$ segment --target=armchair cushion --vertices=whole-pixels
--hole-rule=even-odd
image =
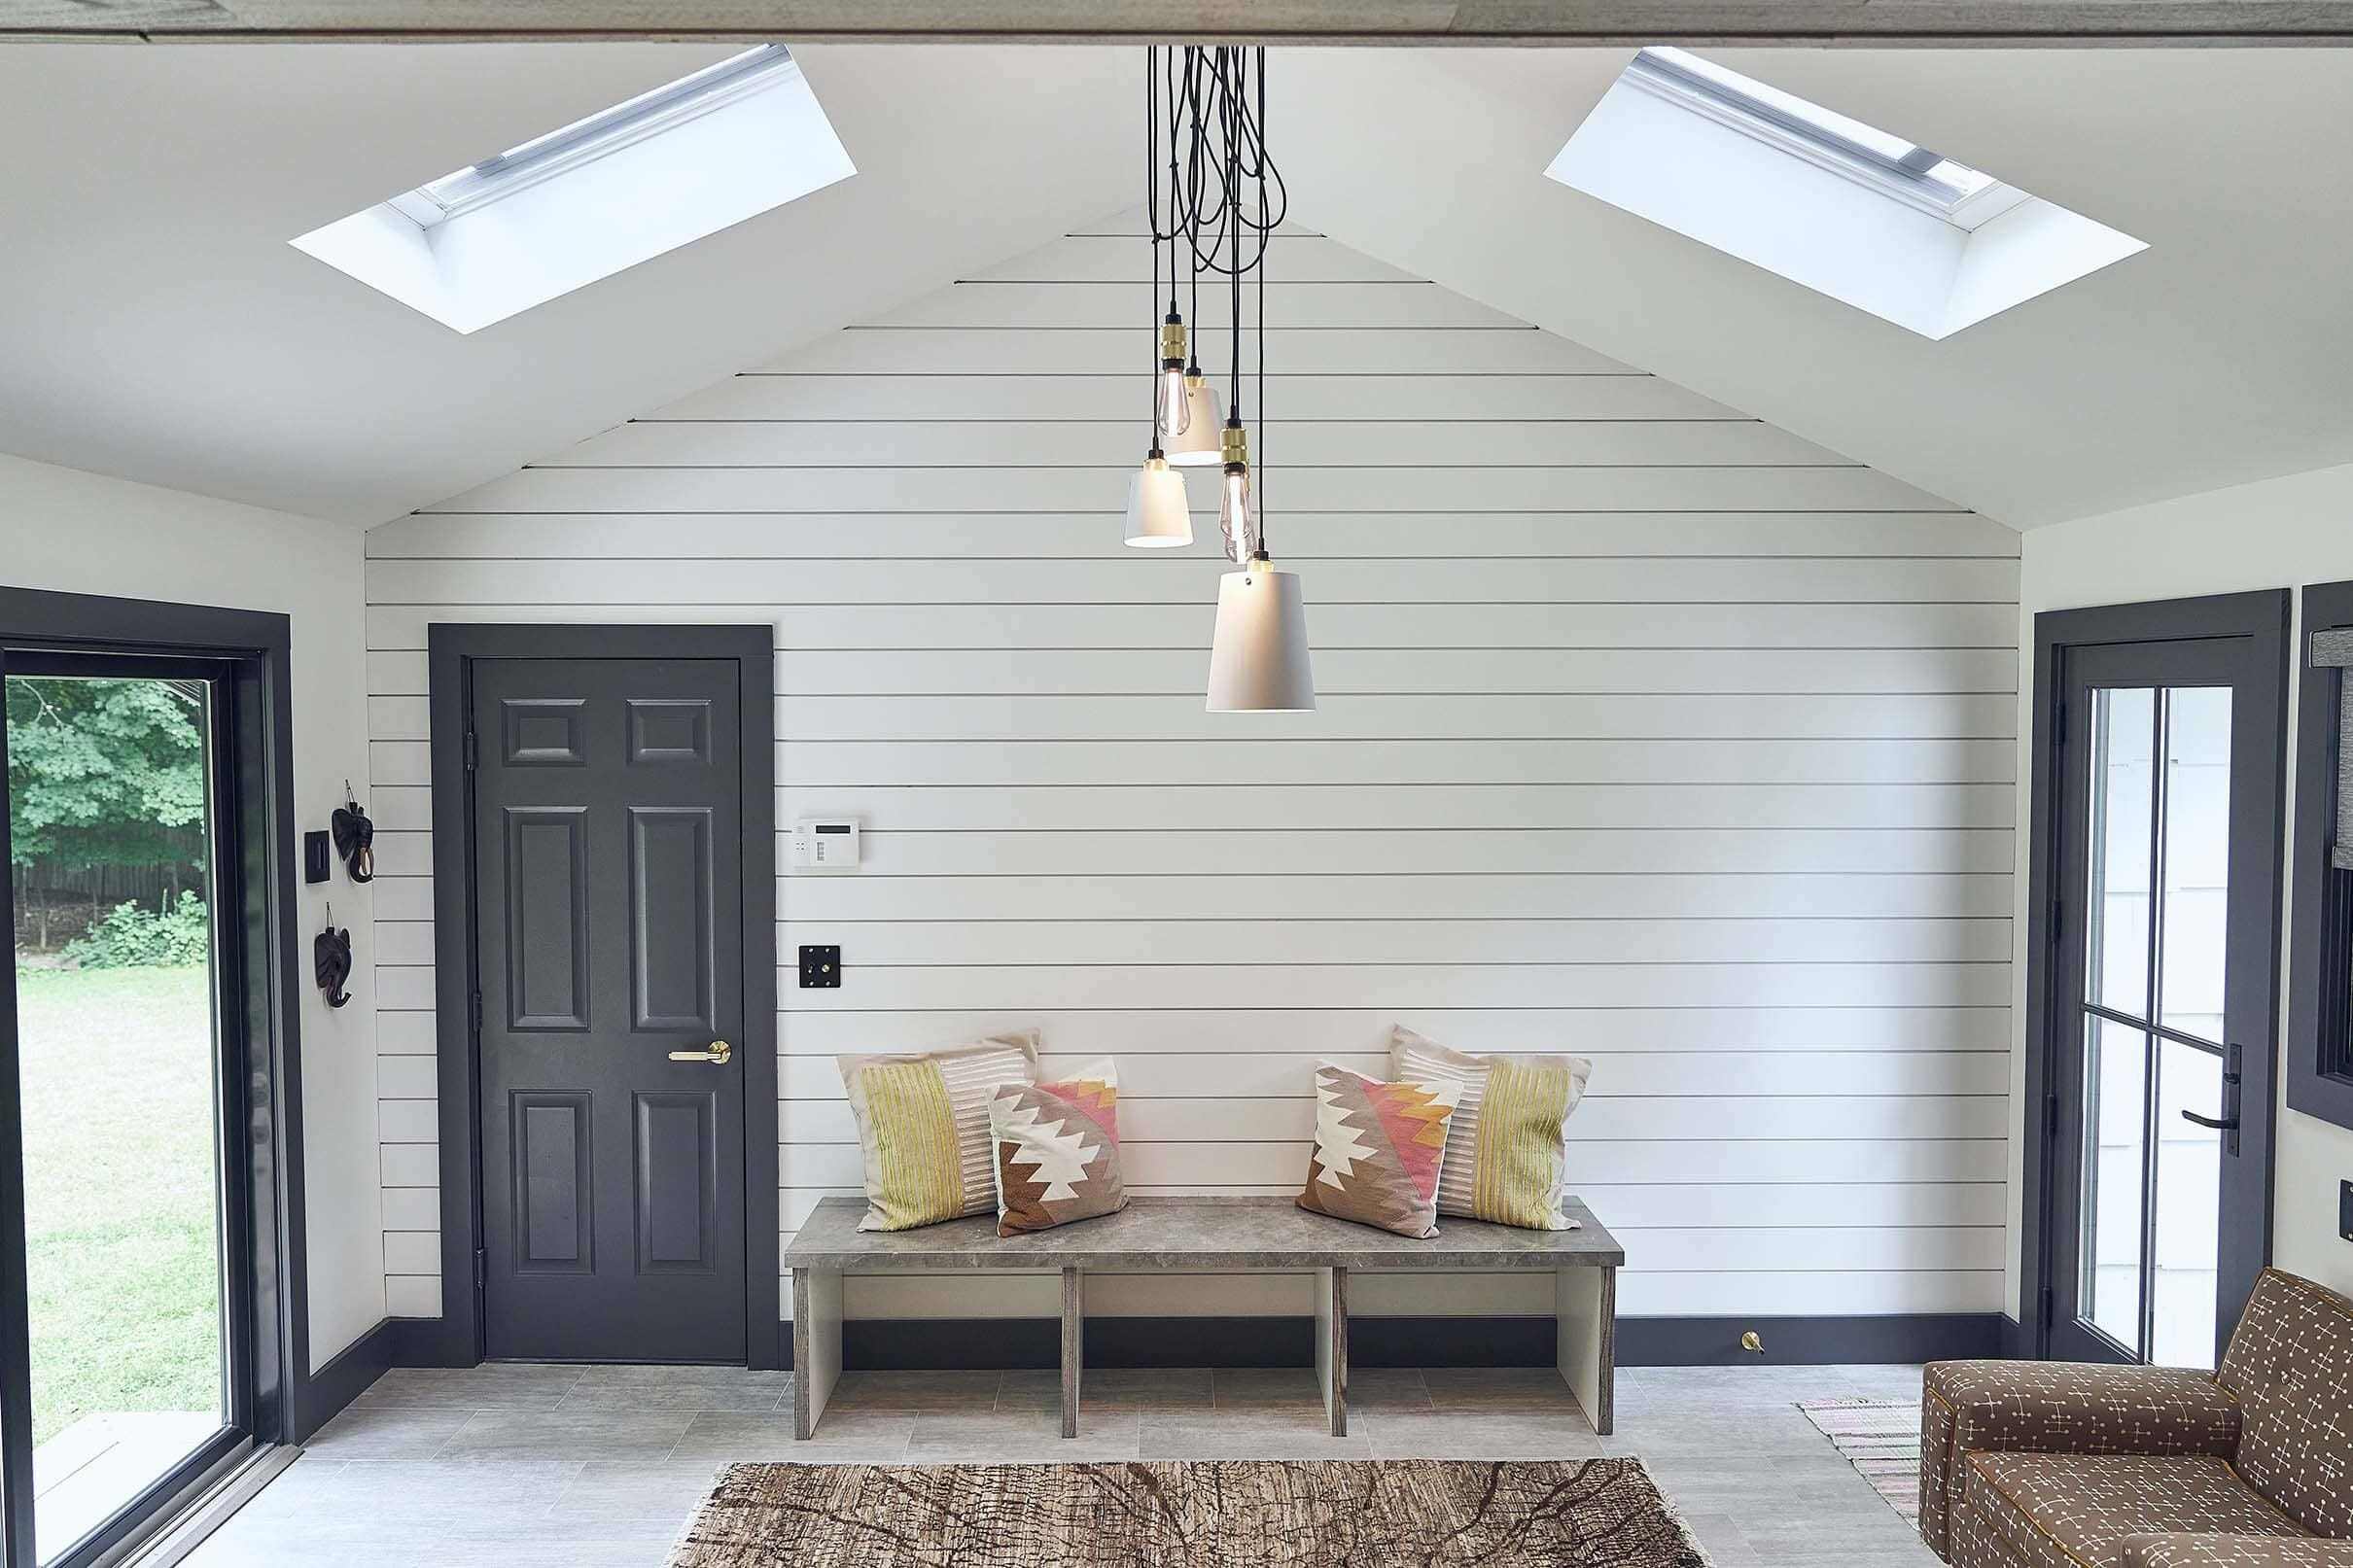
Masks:
[[[2261,1535],[2166,1533],[2128,1537],[2122,1545],[2121,1568],[2353,1568],[2353,1541],[2286,1538]]]
[[[1995,1452],[1970,1452],[1962,1483],[1965,1509],[1984,1521],[2018,1559],[2036,1568],[2116,1568],[2124,1540],[2156,1532],[2220,1532],[2247,1538],[2302,1538],[2301,1529],[2240,1481],[2226,1459],[2206,1454],[2149,1455]]]
[[[1919,1527],[1925,1542],[1942,1555],[1949,1551],[1950,1511],[1960,1484],[1962,1456],[1979,1449],[2040,1452],[2232,1455],[2237,1446],[2240,1416],[2236,1402],[2207,1375],[2182,1370],[1984,1360],[1932,1363],[1924,1371]]]
[[[2267,1270],[2261,1276],[2223,1361],[2218,1380],[2236,1395],[2245,1412],[2237,1464],[2248,1483],[2314,1534],[2331,1538],[2353,1538],[2353,1301],[2281,1271]]]

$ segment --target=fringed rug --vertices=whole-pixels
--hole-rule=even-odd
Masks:
[[[1916,1401],[1894,1402],[1851,1399],[1801,1403],[1798,1407],[1872,1484],[1885,1502],[1908,1521],[1917,1522],[1919,1481],[1920,1408]]]
[[[671,1568],[1705,1568],[1706,1560],[1639,1464],[1630,1457],[1599,1460],[1477,1463],[1426,1461],[1189,1462],[912,1467],[738,1464],[726,1468],[671,1556]]]

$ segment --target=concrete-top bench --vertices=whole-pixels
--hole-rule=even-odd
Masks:
[[[1139,1198],[1118,1214],[1001,1239],[990,1216],[897,1232],[860,1232],[863,1202],[839,1197],[821,1200],[784,1255],[793,1279],[794,1436],[811,1440],[842,1369],[843,1275],[1059,1270],[1063,1286],[1061,1378],[1063,1436],[1076,1436],[1082,1356],[1084,1272],[1317,1272],[1315,1354],[1332,1435],[1346,1436],[1348,1370],[1347,1277],[1351,1271],[1391,1272],[1460,1270],[1554,1273],[1559,1368],[1598,1434],[1613,1427],[1615,1276],[1624,1249],[1579,1202],[1565,1205],[1578,1230],[1540,1232],[1448,1218],[1436,1238],[1418,1240],[1303,1210],[1289,1198]]]

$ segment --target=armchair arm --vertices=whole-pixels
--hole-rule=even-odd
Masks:
[[[2353,1541],[2227,1534],[2177,1533],[2132,1536],[2121,1543],[2121,1568],[2353,1568]]]
[[[1963,1477],[1962,1456],[1975,1450],[2095,1453],[2235,1453],[2239,1429],[2239,1407],[2209,1374],[2175,1369],[1982,1360],[1933,1363],[1924,1369],[1919,1526],[1924,1541],[1942,1556],[1947,1552],[1951,1506]]]

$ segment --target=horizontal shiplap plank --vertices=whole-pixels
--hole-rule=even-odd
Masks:
[[[1336,875],[1375,866],[1384,874],[1475,874],[1741,872],[2007,872],[2014,860],[2010,829],[1615,830],[1168,830],[1143,828],[1118,831],[868,833],[859,875],[877,878],[991,875]]]
[[[1175,784],[1319,784],[1345,782],[1417,784],[1514,782],[1585,784],[2005,782],[2015,771],[2016,748],[2010,740],[1925,737],[1900,740],[1487,741],[1472,749],[1452,742],[1205,741],[1164,745],[1136,742],[788,742],[779,749],[778,777],[788,786],[881,784],[936,785]],[[372,741],[370,778],[378,784],[429,784],[430,755],[426,741]]]
[[[1596,1056],[1611,1052],[1719,1053],[1894,1052],[1998,1053],[2010,1048],[2010,1018],[2007,1006],[1788,1008],[1670,1006],[1655,1008],[1489,1010],[1439,1007],[1387,1010],[1204,1008],[1197,999],[1188,1006],[1155,1010],[979,1011],[786,1013],[779,1026],[788,1058],[919,1050],[1029,1028],[1041,1028],[1045,1052],[1060,1056],[1116,1055],[1123,1062],[1164,1054],[1255,1055],[1293,1052],[1315,1056],[1380,1055],[1397,1023],[1457,1048],[1481,1052],[1568,1052]]]
[[[1934,782],[1919,784],[1324,784],[1262,788],[1251,796],[1250,821],[1258,828],[1476,828],[1480,829],[1741,828],[2008,828],[2015,819],[2016,791],[2011,784]],[[895,830],[1108,830],[1133,826],[1141,812],[1157,826],[1175,829],[1225,828],[1233,821],[1233,796],[1227,784],[1157,784],[992,787],[839,785],[779,786],[775,818],[785,830],[803,818],[849,816]],[[421,830],[431,827],[431,790],[426,785],[378,785],[368,804],[380,832]]]
[[[430,508],[431,512],[542,513],[1024,511],[1070,512],[1102,506],[1108,522],[1124,501],[1131,463],[1099,467],[775,469],[750,468],[526,469]],[[1872,470],[1853,467],[1580,468],[1528,467],[1363,469],[1351,465],[1309,467],[1279,457],[1256,470],[1260,489],[1277,520],[1288,509],[1325,511],[1907,510],[1949,513],[1959,508]],[[1279,520],[1268,533],[1280,548]]]
[[[2007,1092],[2007,1052],[1885,1051],[1671,1052],[1593,1048],[1578,1042],[1577,1050],[1594,1064],[1587,1098],[1726,1096],[1914,1096],[2002,1095]],[[1317,1052],[1301,1050],[1149,1052],[1120,1040],[1118,1050],[1088,1051],[1076,1031],[1056,1027],[1040,1059],[1040,1074],[1049,1081],[1077,1072],[1106,1054],[1114,1057],[1122,1098],[1166,1098],[1212,1095],[1255,1098],[1309,1097],[1317,1064],[1326,1061],[1371,1076],[1387,1076],[1387,1051]],[[835,1054],[806,1054],[806,1041],[789,1032],[779,1071],[783,1099],[834,1099],[844,1093]]]
[[[1682,1182],[1707,1183],[1981,1181],[2002,1179],[2007,1148],[2004,1138],[1914,1138],[1589,1141],[1571,1137],[1567,1147],[1568,1181],[1576,1191],[1590,1184]],[[1134,1190],[1172,1188],[1204,1191],[1299,1184],[1306,1173],[1310,1145],[1305,1140],[1265,1143],[1149,1143],[1122,1149],[1123,1168]],[[785,1142],[780,1150],[783,1186],[858,1189],[863,1180],[858,1144]]]
[[[971,274],[971,281],[1138,283],[1138,261],[1149,250],[1134,237],[1105,233],[1068,236]],[[1320,235],[1282,236],[1269,259],[1269,266],[1287,282],[1416,282],[1412,275]],[[1137,232],[1144,232],[1140,217]]]
[[[539,469],[768,467],[798,468],[1124,468],[1141,462],[1144,443],[1133,419],[1092,423],[1033,420],[954,421],[632,422],[534,464]],[[1622,467],[1750,466],[1854,467],[1834,453],[1757,421],[1545,421],[1522,419],[1432,422],[1403,432],[1393,425],[1342,421],[1273,425],[1259,447],[1292,467],[1352,465],[1380,468],[1500,466]],[[1194,487],[1207,494],[1215,475],[1204,473]]]
[[[1659,1138],[1671,1141],[2001,1138],[2006,1128],[2007,1097],[1991,1095],[1973,1097],[1766,1097],[1593,1098],[1580,1104],[1573,1119],[1574,1140],[1584,1147]],[[1212,1098],[1154,1099],[1121,1093],[1118,1113],[1123,1159],[1144,1146],[1158,1143],[1243,1144],[1289,1140],[1305,1143],[1314,1133],[1317,1103],[1311,1095],[1278,1098]],[[789,1101],[782,1106],[782,1134],[788,1142],[857,1145],[857,1129],[847,1102],[837,1095],[829,1099]]]
[[[1305,373],[1300,367],[1271,366],[1262,400],[1253,384],[1250,408],[1262,411],[1273,439],[1308,421],[1339,420],[1388,423],[1407,438],[1433,421],[1463,419],[1654,419],[1744,421],[1748,416],[1669,382],[1590,356],[1572,363],[1586,373],[1566,373],[1535,364],[1540,352],[1511,333],[1461,339],[1483,361],[1501,357],[1533,374],[1492,369],[1465,373],[1437,367],[1383,376]],[[975,418],[1089,421],[1136,418],[1139,389],[1131,345],[1116,368],[1014,372],[987,365],[957,374],[884,370],[740,375],[668,405],[641,422]],[[1042,345],[1029,353],[1059,363],[1076,363],[1070,345]],[[871,343],[849,346],[859,355],[874,357],[893,345]],[[1337,344],[1318,343],[1319,353],[1355,352]]]
[[[2016,604],[1995,602],[1678,603],[1351,604],[1323,601],[1316,609],[1315,648],[1797,648],[2018,647]],[[763,606],[729,609],[726,619],[771,622],[781,649],[908,648],[1205,648],[1209,633],[1200,605],[1007,605]],[[593,606],[509,602],[371,605],[366,615],[369,645],[377,650],[424,650],[431,622],[708,622],[715,610],[705,604],[632,603]]]
[[[1233,1006],[1316,1008],[1765,1006],[1999,1006],[2009,999],[2008,964],[1679,963],[1540,966],[1470,965],[1085,965],[867,967],[847,954],[839,989],[784,992],[784,1006],[790,1012],[952,1008],[999,1010],[1184,1007],[1212,995]],[[383,967],[378,986],[410,971]]]
[[[901,373],[952,376],[1072,373],[1122,376],[1132,393],[1141,323],[1054,331],[977,328],[854,327],[808,343],[776,368],[794,375]],[[1265,359],[1290,374],[1319,374],[1356,377],[1443,373],[1637,374],[1620,363],[1560,337],[1531,329],[1401,326],[1371,332],[1273,326],[1266,334]]]
[[[1584,963],[1642,961],[1984,962],[2008,959],[2012,941],[2008,921],[1876,920],[1613,922],[1457,920],[958,922],[907,919],[867,923],[850,931],[831,922],[784,923],[778,944],[788,953],[803,944],[841,944],[863,964],[895,966],[1119,963]]]
[[[1318,694],[1509,692],[1637,694],[1716,693],[2013,693],[2017,690],[2018,655],[2010,649],[1754,649],[1736,657],[1705,649],[1545,649],[1505,653],[1488,649],[1339,649],[1315,654]],[[1207,653],[1201,649],[1039,650],[791,650],[776,655],[775,681],[779,694],[1190,695],[1204,685]],[[369,654],[369,689],[373,696],[424,696],[429,683],[423,652]]]
[[[1122,540],[1117,519],[1100,511],[1076,513],[508,514],[452,512],[414,516],[369,532],[368,552],[374,559],[441,558],[593,559],[660,556],[673,559],[943,559],[997,558],[1139,560]],[[2018,556],[2019,535],[1975,514],[1906,512],[1579,512],[1294,513],[1282,519],[1283,555],[1288,562],[1392,557],[1427,558],[1441,539],[1448,556],[1562,558]],[[1210,552],[1216,526],[1205,509],[1197,521],[1198,551]],[[1206,497],[1212,476],[1193,481]],[[1649,431],[1706,428],[1653,425]]]
[[[1903,874],[1877,871],[1838,874],[1618,874],[1404,875],[1371,872],[1330,876],[1198,875],[1154,877],[1051,876],[872,879],[850,876],[792,876],[779,887],[779,909],[803,921],[1084,919],[1367,918],[1578,918],[1611,920],[1738,918],[1998,917],[2011,913],[2011,879],[2007,872]]]
[[[1244,714],[1254,736],[1385,741],[1401,738],[1820,739],[1896,737],[2007,739],[2015,729],[2018,704],[2013,694],[1471,694],[1329,695],[1311,713]],[[788,696],[777,702],[778,733],[795,742],[864,740],[1221,740],[1234,736],[1236,714],[1206,713],[1200,698],[1187,694],[1141,696],[886,697]]]
[[[1133,276],[1116,284],[1059,281],[964,281],[875,317],[864,330],[1024,329],[1058,331],[1106,330],[1135,331],[1160,315],[1152,286]],[[1417,280],[1311,283],[1277,276],[1245,292],[1242,310],[1245,361],[1258,358],[1256,316],[1262,297],[1267,319],[1282,324],[1268,331],[1270,345],[1308,331],[1355,328],[1390,330],[1467,328],[1515,331],[1528,330],[1528,324],[1433,284]],[[1234,320],[1229,298],[1205,289],[1198,302],[1184,300],[1185,318],[1196,332],[1222,333]]]
[[[1270,829],[1401,828],[1742,828],[1746,829],[2009,827],[2015,819],[2015,787],[2006,784],[1929,783],[1878,784],[1487,785],[1414,784],[1281,786],[1254,792],[1248,817],[1253,826]],[[1131,827],[1141,814],[1159,827],[1194,829],[1226,826],[1234,820],[1231,786],[1150,784],[1121,787],[1016,786],[986,788],[816,785],[783,787],[778,797],[778,820],[786,825],[805,817],[849,815],[900,830],[1027,829],[1055,831]],[[379,789],[381,827],[422,826],[423,810],[421,789]]]

